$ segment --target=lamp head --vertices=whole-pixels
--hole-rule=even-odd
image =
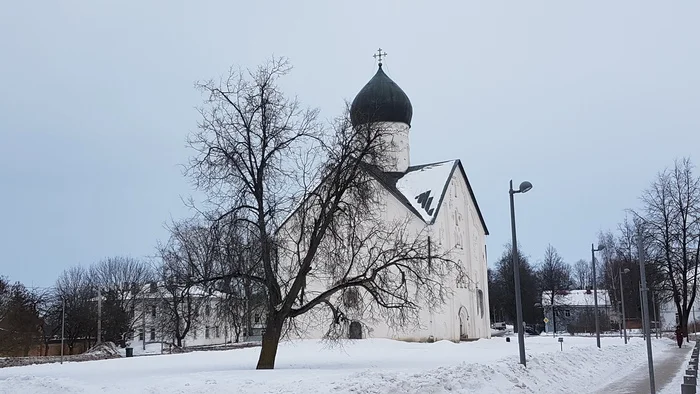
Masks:
[[[518,192],[519,191],[521,193],[525,193],[532,189],[533,185],[528,181],[524,181],[520,184]]]
[[[629,268],[625,268],[622,272],[625,274],[629,273],[630,271],[630,269]]]

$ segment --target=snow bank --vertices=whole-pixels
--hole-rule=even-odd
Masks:
[[[59,365],[40,365],[0,370],[0,393],[78,393],[91,392],[114,393],[315,393],[511,393],[516,392],[531,393],[593,392],[620,378],[620,371],[646,362],[645,341],[634,337],[626,347],[619,338],[602,338],[603,349],[595,348],[595,338],[564,337],[564,350],[560,351],[559,343],[553,337],[528,337],[526,341],[528,368],[519,365],[517,339],[507,342],[501,338],[458,344],[442,341],[431,344],[372,339],[345,343],[341,348],[331,348],[317,341],[297,341],[280,345],[276,369],[271,371],[253,371],[260,348],[250,348],[217,352],[206,351],[148,357],[139,357]],[[672,347],[669,339],[654,340],[655,351],[661,352]]]
[[[94,346],[85,353],[87,355],[101,356],[110,357],[116,357],[120,356],[120,353],[116,346],[113,342],[104,342]]]

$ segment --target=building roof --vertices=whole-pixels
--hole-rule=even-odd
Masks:
[[[594,294],[592,290],[561,290],[555,295],[554,304],[555,306],[559,305],[576,306],[594,306]],[[611,305],[608,292],[607,290],[597,290],[598,305],[603,307]],[[550,306],[550,299],[551,291],[544,291],[542,294],[542,304],[545,308]]]
[[[460,160],[452,160],[409,167],[405,173],[383,172],[375,167],[366,166],[369,172],[395,197],[413,213],[422,219],[426,224],[433,224],[441,207],[451,179],[455,171],[459,171],[464,180],[485,232],[488,236],[489,233],[472,188]]]
[[[354,99],[351,105],[350,113],[352,125],[355,126],[372,122],[399,122],[404,123],[410,126],[413,112],[412,105],[406,93],[390,78],[385,74],[380,63],[376,73],[373,77],[360,91]]]

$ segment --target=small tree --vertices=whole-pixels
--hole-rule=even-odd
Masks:
[[[489,287],[490,301],[496,310],[502,310],[507,321],[516,325],[514,270],[512,258],[512,248],[510,244],[506,244],[503,254],[496,263],[493,275],[493,283],[494,287]],[[541,295],[539,292],[540,287],[536,271],[531,266],[527,257],[523,255],[521,250],[518,247],[518,254],[520,271],[521,293],[521,299],[523,310],[523,318],[525,322],[534,322],[539,320],[541,310],[535,304],[541,303]]]
[[[0,278],[0,297],[2,309],[2,319],[0,322],[0,354],[28,356],[32,346],[39,343],[41,321],[39,316],[38,305],[39,301],[35,294],[29,291],[25,286],[18,282],[10,286]]]
[[[651,186],[642,194],[643,211],[635,214],[642,227],[638,232],[645,247],[645,257],[651,267],[657,267],[665,274],[664,286],[676,306],[682,328],[687,334],[687,323],[697,294],[698,268],[700,264],[700,180],[693,173],[694,167],[689,159],[676,160],[673,169],[661,171]]]
[[[592,286],[592,277],[591,262],[581,259],[574,264],[573,269],[573,274],[577,287],[581,289],[585,289]]]
[[[102,310],[102,326],[104,340],[123,345],[134,330],[134,326],[140,321],[139,317],[132,314],[141,298],[141,292],[154,277],[147,263],[128,257],[116,256],[101,261],[90,268],[89,275],[94,286],[100,288],[103,299]]]
[[[557,313],[556,306],[556,296],[562,292],[569,289],[571,285],[571,267],[565,263],[554,247],[548,245],[541,265],[540,265],[538,273],[542,291],[549,298],[549,304],[552,308],[553,326],[554,332],[556,332],[556,317]]]
[[[192,329],[196,329],[200,319],[200,309],[210,298],[211,292],[202,285],[202,277],[211,278],[217,257],[216,244],[212,238],[210,230],[195,221],[174,222],[170,228],[171,236],[167,243],[158,247],[158,253],[162,264],[157,268],[159,283],[157,290],[158,297],[149,302],[157,302],[161,307],[161,312],[158,318],[161,331],[170,335],[174,338],[177,346],[182,346],[182,341]]]
[[[65,300],[65,334],[66,344],[69,350],[69,354],[73,354],[75,344],[80,340],[87,340],[95,337],[97,322],[97,311],[95,299],[96,295],[95,289],[90,280],[88,271],[79,265],[65,270],[58,278],[56,284],[56,296],[53,301],[54,305],[53,310],[61,310],[62,306],[62,300]]]

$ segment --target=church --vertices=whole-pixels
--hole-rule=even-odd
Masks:
[[[377,72],[359,92],[352,102],[350,110],[351,127],[355,128],[368,122],[362,114],[372,113],[371,122],[380,122],[383,129],[388,130],[394,147],[389,162],[382,166],[382,173],[378,179],[381,191],[383,210],[389,218],[408,218],[409,224],[415,231],[427,230],[431,234],[433,243],[446,250],[451,250],[451,260],[460,264],[466,275],[453,279],[449,285],[452,295],[438,311],[421,305],[419,314],[420,322],[414,327],[401,330],[383,323],[362,321],[362,316],[353,317],[358,320],[350,322],[347,329],[347,338],[389,338],[408,341],[471,340],[490,337],[490,321],[488,300],[486,238],[488,230],[462,163],[459,159],[422,164],[413,164],[410,159],[409,132],[429,132],[425,130],[411,131],[413,108],[408,96],[383,70],[380,50]],[[306,337],[320,338],[324,333],[311,331]]]

